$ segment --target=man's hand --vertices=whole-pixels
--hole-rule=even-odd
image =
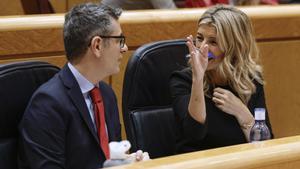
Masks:
[[[148,152],[143,152],[142,150],[138,150],[137,152],[130,154],[130,159],[131,157],[132,161],[136,162],[149,160],[150,158]]]

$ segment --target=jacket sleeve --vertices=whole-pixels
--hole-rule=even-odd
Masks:
[[[33,98],[31,102],[27,108],[25,112],[22,120],[19,125],[20,137],[20,143],[25,151],[23,152],[26,158],[28,156],[28,164],[31,169],[65,169],[65,141],[66,125],[57,109],[59,102],[53,98],[46,94],[41,93],[37,93]]]
[[[192,75],[190,69],[185,69],[183,70],[178,72],[174,72],[171,77],[170,82],[170,91],[172,96],[173,102],[173,110],[175,114],[177,120],[177,124],[178,124],[185,137],[197,140],[201,140],[206,135],[207,127],[207,119],[203,125],[191,117],[188,111],[188,107],[191,94]]]

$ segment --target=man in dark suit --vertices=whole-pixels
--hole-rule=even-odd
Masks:
[[[105,131],[108,137],[108,141],[117,141],[121,140],[121,130],[117,105],[116,96],[110,87],[101,81],[107,77],[118,72],[122,54],[128,50],[118,19],[121,13],[120,10],[111,8],[107,6],[88,3],[76,6],[69,12],[65,16],[65,21],[63,31],[65,49],[68,62],[61,70],[58,74],[38,89],[33,95],[24,115],[19,127],[20,131],[20,168],[43,169],[92,169],[101,168],[107,156],[101,145],[102,140],[98,136],[99,132],[94,115],[94,107],[90,92],[93,88],[98,87],[103,99],[105,119]]]

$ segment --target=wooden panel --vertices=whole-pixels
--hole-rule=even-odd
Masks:
[[[65,65],[66,61],[66,57],[64,55],[60,55],[58,56],[42,57],[32,57],[24,58],[14,59],[16,58],[4,60],[0,60],[0,64],[15,62],[26,61],[34,61],[32,60],[40,61],[44,61],[50,63],[59,67],[63,67]]]
[[[62,27],[64,19],[62,14],[54,14],[50,15],[38,15],[19,17],[15,18],[9,17],[0,17],[0,38],[5,40],[0,41],[0,58],[3,55],[14,55],[19,54],[52,52],[63,51],[62,32]],[[128,38],[127,44],[131,50],[146,43],[154,41],[169,39],[185,38],[187,35],[195,33],[198,18],[204,11],[204,9],[192,9],[190,10],[153,11],[137,12],[124,12],[120,20],[125,34]],[[254,24],[257,40],[260,41],[282,38],[299,38],[300,34],[298,27],[300,24],[300,6],[289,6],[288,8],[278,7],[263,7],[252,9],[254,8],[242,8],[252,19]],[[276,18],[276,14],[281,12],[283,10],[288,10],[288,13],[281,13],[280,17]],[[272,13],[275,15],[273,19],[269,17]],[[263,13],[264,15],[258,15],[255,13]],[[284,32],[280,28],[287,28]]]
[[[66,57],[65,55],[57,55],[59,56],[42,57],[32,57],[24,58],[14,59],[0,60],[0,64],[11,63],[15,62],[28,61],[42,61],[50,63],[59,67],[62,68],[66,63],[67,62]],[[105,81],[105,82],[109,84],[110,82],[109,77],[103,80]],[[125,136],[125,131],[123,132],[124,136]]]
[[[42,15],[30,15],[24,16],[26,15],[20,16],[0,16],[0,32],[5,32],[3,31],[10,32],[16,32],[17,34],[21,34],[27,31],[33,31],[47,29],[57,29],[61,30],[58,32],[61,32],[64,21],[64,15],[62,14],[44,14]],[[45,38],[49,35],[48,34],[44,34]]]
[[[3,59],[11,56],[15,57],[19,55],[23,55],[20,57],[25,57],[25,55],[32,54],[37,54],[40,56],[54,55],[50,53],[57,53],[64,54],[64,49],[61,29],[38,29],[40,30],[20,31],[16,31],[0,32],[0,55]]]
[[[0,0],[0,6],[1,8],[0,12],[0,16],[13,15],[23,15],[24,13],[22,5],[20,0]]]
[[[162,10],[160,11],[150,10],[142,12],[124,12],[121,19],[122,27],[125,33],[129,37],[128,40],[129,47],[136,46],[153,41],[169,39],[184,38],[190,34],[195,34],[198,20],[205,10],[206,9],[193,9],[169,10]],[[300,8],[299,4],[294,6],[279,6],[273,7],[269,6],[251,7],[240,8],[252,19],[257,41],[263,41],[273,39],[281,39],[300,38],[300,33],[299,29],[300,21]]]
[[[67,7],[67,1],[69,0],[49,0],[49,1],[51,4],[55,13],[64,13],[68,10]]]
[[[300,163],[300,161],[288,161],[286,162],[278,163],[274,162],[274,164],[271,164],[267,166],[260,167],[259,169],[299,169]]]
[[[300,68],[300,40],[296,40],[294,41],[263,42],[259,44],[262,55],[262,61],[264,68],[264,76],[267,83],[265,88],[267,104],[269,109],[270,116],[274,131],[276,137],[291,136],[300,134],[300,100],[299,96],[300,92],[300,80],[299,76]]]
[[[157,169],[161,168],[172,169],[197,169],[201,168],[206,169],[283,169],[296,169],[300,168],[300,136],[294,136],[280,139],[276,139],[263,142],[259,142],[256,144],[243,144],[239,145],[220,148],[179,155],[156,159],[144,162],[137,163],[111,168],[114,169]]]
[[[86,2],[91,2],[98,3],[101,1],[97,0],[67,0],[68,2],[68,9],[70,9],[77,4],[83,3]]]

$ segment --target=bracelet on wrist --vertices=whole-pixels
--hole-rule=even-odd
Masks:
[[[241,128],[245,130],[253,128],[252,127],[254,122],[252,121],[248,123],[244,123],[240,125]]]

